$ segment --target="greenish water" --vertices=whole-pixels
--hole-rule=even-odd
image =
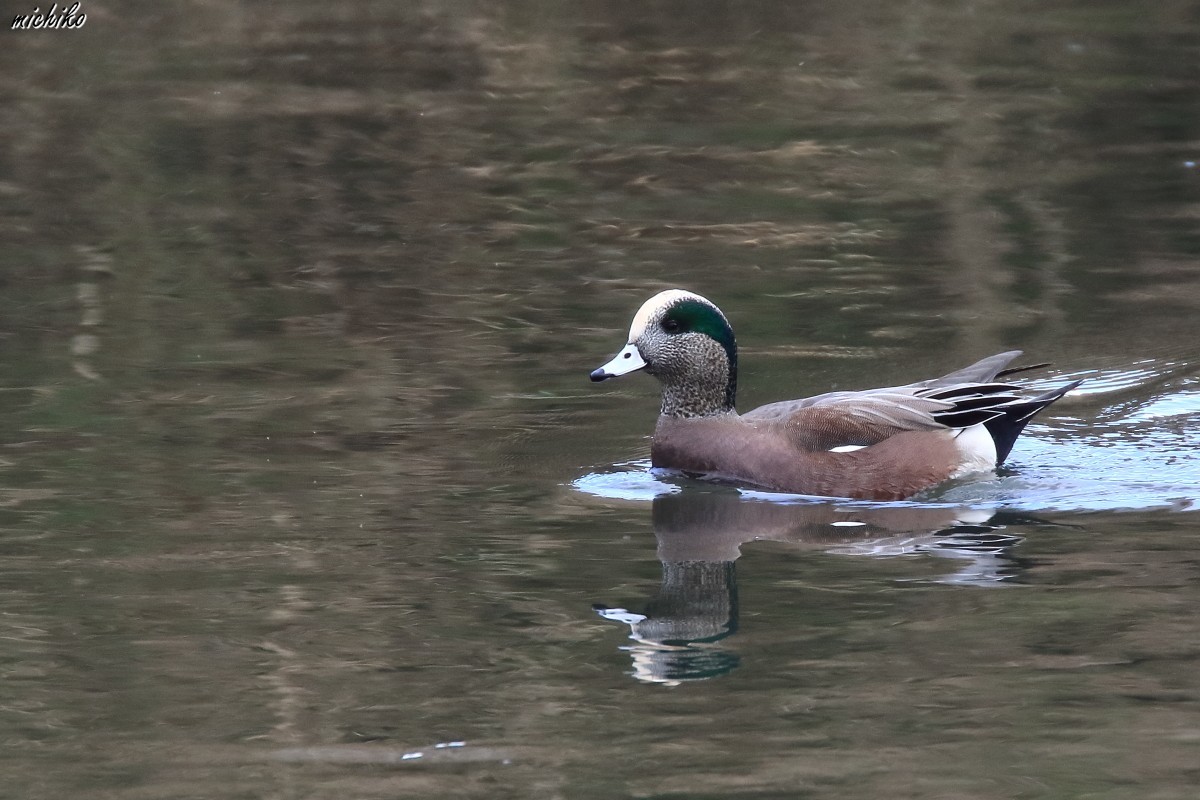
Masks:
[[[435,797],[458,798],[1193,798],[1200,775],[1200,515],[1200,350],[1200,103],[1200,20],[1190,4],[799,4],[740,4],[362,3],[88,7],[82,30],[6,32],[0,98],[0,797],[28,798]],[[631,315],[649,294],[672,285],[699,291],[722,305],[739,336],[741,407],[827,391],[906,383],[1015,347],[1052,364],[1035,385],[1088,381],[1029,428],[1004,471],[897,505],[818,501],[688,481],[647,468],[657,389],[644,375],[593,387],[586,375],[622,346]]]

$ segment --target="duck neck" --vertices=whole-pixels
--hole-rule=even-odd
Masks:
[[[723,351],[715,357],[707,360],[698,368],[694,368],[682,375],[661,375],[663,386],[661,409],[660,413],[664,416],[679,418],[689,418],[715,416],[735,413],[736,379],[736,351],[731,357]]]

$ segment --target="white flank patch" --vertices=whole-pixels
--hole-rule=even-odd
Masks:
[[[997,453],[994,440],[982,423],[962,429],[956,436],[955,441],[960,454],[961,465],[950,477],[958,477],[975,472],[991,470],[996,467]]]
[[[867,446],[859,445],[845,445],[832,448],[827,452],[834,453],[844,453],[853,452],[864,448]]]

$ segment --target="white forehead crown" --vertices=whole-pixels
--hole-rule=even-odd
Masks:
[[[679,289],[669,289],[661,292],[651,297],[642,305],[633,318],[629,334],[628,343],[634,343],[644,333],[649,323],[657,317],[661,310],[682,299],[693,299],[710,305],[714,305],[705,298],[692,292]]]

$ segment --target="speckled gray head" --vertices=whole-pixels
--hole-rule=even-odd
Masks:
[[[737,358],[735,338],[729,322],[717,306],[702,296],[678,288],[659,293],[646,301],[634,316],[626,346],[610,361],[591,373],[591,381],[601,381],[643,369],[658,378],[663,384],[662,414],[685,417],[732,412],[736,391]]]

